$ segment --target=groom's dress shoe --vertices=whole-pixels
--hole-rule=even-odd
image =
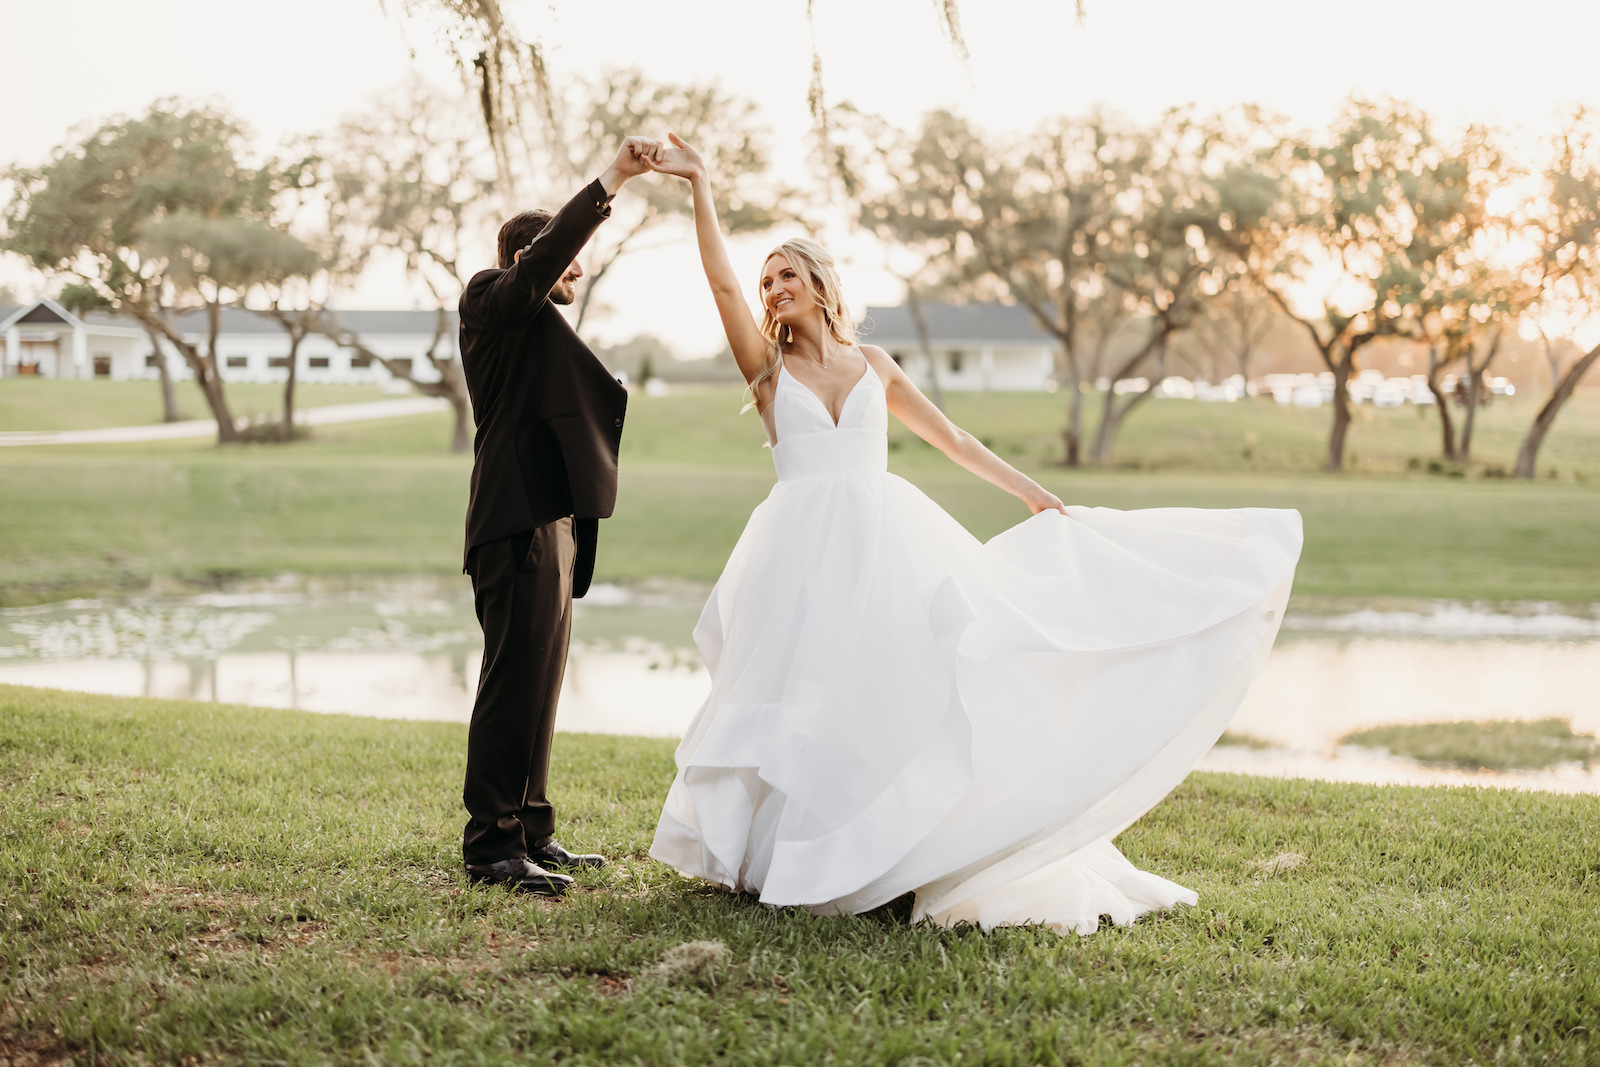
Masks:
[[[607,862],[603,856],[596,854],[572,854],[553,840],[542,846],[529,849],[529,860],[551,870],[574,869],[580,868],[593,870],[603,868]]]
[[[469,880],[479,883],[508,885],[518,891],[547,896],[561,896],[573,882],[572,877],[546,869],[526,858],[516,857],[489,864],[465,864]]]

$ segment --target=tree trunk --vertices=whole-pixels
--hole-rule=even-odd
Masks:
[[[343,328],[332,313],[319,317],[310,330],[332,340],[337,344],[380,363],[396,377],[406,381],[424,395],[449,399],[455,416],[450,447],[452,452],[465,452],[471,449],[471,403],[464,373],[459,358],[442,359],[437,357],[438,347],[443,338],[448,317],[447,309],[440,307],[439,326],[427,357],[441,374],[438,382],[422,382],[415,379],[405,365],[396,363],[378,354],[363,342],[357,334]]]
[[[1459,455],[1462,461],[1469,461],[1476,413],[1479,405],[1481,384],[1498,352],[1504,330],[1497,331],[1481,364],[1474,366],[1471,349],[1467,350],[1466,357],[1468,376],[1467,410],[1461,433]]]
[[[641,219],[611,249],[609,255],[587,274],[588,279],[578,300],[573,328],[575,333],[580,333],[585,322],[595,290],[611,268],[623,254],[628,244],[654,222],[661,213],[652,206],[647,206]]]
[[[196,377],[217,424],[219,445],[237,443],[241,438],[227,404],[222,385],[213,372],[204,367],[204,358],[200,357],[190,362],[192,366],[199,365],[196,369]]]
[[[147,326],[147,334],[151,342],[154,356],[159,375],[161,389],[164,423],[173,423],[181,420],[173,377],[161,345],[161,338],[157,331]]]
[[[453,453],[462,453],[470,451],[472,447],[472,431],[473,421],[469,399],[456,392],[451,392],[449,398],[454,415],[454,425],[451,448]]]
[[[1143,351],[1125,364],[1106,392],[1101,418],[1091,456],[1094,462],[1103,463],[1110,459],[1116,436],[1125,417],[1139,404],[1152,394],[1164,375],[1167,340],[1171,333],[1170,329],[1162,329],[1146,346]],[[1153,347],[1157,353],[1156,365],[1145,389],[1133,396],[1119,407],[1116,401],[1115,382],[1126,378]]]
[[[1435,405],[1440,416],[1442,439],[1442,457],[1451,462],[1457,460],[1457,451],[1454,427],[1448,404],[1449,398],[1444,392],[1439,380],[1439,372],[1449,363],[1440,363],[1437,358],[1437,345],[1431,345],[1429,349],[1429,358],[1427,382],[1430,391],[1435,398]]]
[[[1080,467],[1082,458],[1083,424],[1083,403],[1082,392],[1079,386],[1081,375],[1079,361],[1073,346],[1058,328],[1052,328],[1058,335],[1058,347],[1056,364],[1058,381],[1061,387],[1069,390],[1067,401],[1067,421],[1062,431],[1063,447],[1063,465],[1070,468]]]
[[[1581,378],[1600,358],[1600,344],[1576,361],[1558,381],[1554,390],[1536,416],[1519,449],[1513,473],[1514,477],[1531,480],[1536,477],[1537,456],[1545,437],[1555,422],[1561,409],[1574,392]]]
[[[1326,469],[1332,472],[1341,472],[1344,468],[1344,457],[1347,435],[1351,419],[1348,385],[1348,377],[1353,361],[1353,350],[1348,350],[1342,359],[1331,361],[1334,378],[1334,394],[1333,398],[1334,414],[1328,445]]]
[[[1075,468],[1081,465],[1082,426],[1083,418],[1083,395],[1077,373],[1073,372],[1067,385],[1070,390],[1068,424],[1064,432],[1064,466]]]
[[[1116,436],[1125,417],[1139,404],[1154,392],[1159,380],[1153,377],[1144,390],[1134,395],[1119,407],[1114,400],[1116,395],[1112,390],[1107,391],[1101,422],[1098,428],[1091,456],[1096,463],[1104,463],[1111,458]]]
[[[1480,369],[1473,366],[1469,352],[1467,363],[1466,378],[1467,389],[1465,403],[1465,411],[1459,439],[1458,458],[1463,462],[1469,462],[1471,457],[1471,445],[1476,413],[1479,405],[1479,384],[1481,373]]]
[[[294,419],[294,395],[297,381],[298,351],[305,332],[299,327],[291,327],[290,332],[290,343],[288,357],[288,372],[285,385],[281,429],[281,439],[285,442],[292,442],[295,436]]]
[[[941,412],[945,409],[944,399],[940,385],[935,355],[932,349],[930,336],[921,300],[914,285],[907,281],[907,304],[917,337],[920,350],[927,364],[928,372],[929,397]]]
[[[165,312],[158,310],[141,312],[137,309],[131,309],[149,330],[154,329],[168,340],[188,364],[216,422],[219,445],[239,442],[240,437],[227,403],[222,382],[216,373],[215,364],[216,337],[220,326],[220,308],[208,306],[210,321],[210,337],[209,354],[202,353],[195,345],[184,340],[165,319]]]

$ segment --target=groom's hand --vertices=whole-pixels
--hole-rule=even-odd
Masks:
[[[627,180],[650,171],[650,162],[660,154],[663,146],[653,139],[637,136],[630,136],[624,140],[613,163],[599,178],[608,195],[614,195]]]

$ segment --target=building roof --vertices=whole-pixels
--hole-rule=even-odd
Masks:
[[[386,335],[432,336],[437,320],[435,310],[390,310],[334,309],[342,326],[364,337]],[[97,309],[76,318],[46,297],[27,305],[0,306],[0,324],[57,323],[72,325],[75,319],[91,327],[142,331],[140,324],[130,316]],[[221,332],[225,334],[281,334],[283,328],[270,317],[240,308],[222,308]],[[204,311],[194,311],[179,317],[177,324],[180,333],[190,335],[203,334],[209,329]],[[452,308],[448,313],[448,332],[454,332],[458,315]]]
[[[938,346],[959,342],[972,343],[1005,343],[1051,344],[1055,339],[1042,329],[1029,311],[1021,306],[992,303],[951,304],[925,303],[923,309],[931,344]],[[915,345],[917,338],[908,307],[902,305],[893,307],[869,307],[861,324],[862,338],[870,343]]]
[[[48,303],[41,301],[28,309],[25,313],[16,319],[16,324],[44,324],[55,323],[70,324],[67,315],[57,311]]]
[[[363,336],[380,335],[432,335],[437,321],[435,310],[381,310],[335,309],[334,313],[341,325]],[[283,328],[271,317],[243,309],[230,307],[222,309],[221,333],[230,334],[281,334]],[[178,321],[179,332],[186,334],[204,334],[208,328],[205,312],[196,311],[180,317]],[[448,314],[448,330],[453,331],[456,325],[456,312],[452,309]]]

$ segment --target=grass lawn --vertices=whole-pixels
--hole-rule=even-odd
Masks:
[[[644,856],[671,771],[671,742],[574,734],[558,737],[554,779],[565,841],[617,858],[559,903],[468,886],[457,870],[463,727],[0,688],[0,1058],[39,1062],[516,1063],[631,1064],[1596,1063],[1600,1045],[1600,798],[1490,791],[1372,787],[1197,774],[1118,840],[1133,861],[1197,889],[1201,904],[1079,939],[1036,929],[942,931],[886,914],[832,919],[773,909],[678,875]],[[658,965],[677,945],[718,941],[726,954],[711,983],[673,982]]]
[[[58,380],[16,377],[0,379],[0,431],[52,431],[160,424],[162,413],[159,382],[83,380]],[[230,383],[225,387],[234,416],[260,416],[281,413],[283,388],[280,384]],[[300,384],[296,388],[295,407],[303,408],[386,399],[377,385]],[[180,413],[187,419],[211,419],[211,412],[201,392],[191,380],[176,383]]]
[[[1407,471],[1407,456],[1427,456],[1430,441],[1415,411],[1364,410],[1351,442],[1360,458],[1356,472],[1335,477],[1318,472],[1324,413],[1282,409],[1268,402],[1232,405],[1157,400],[1130,420],[1120,454],[1130,465],[1070,472],[1054,465],[1061,401],[1057,396],[988,394],[951,397],[952,416],[1070,502],[1126,508],[1172,505],[1296,507],[1305,515],[1307,542],[1295,589],[1300,597],[1403,597],[1600,602],[1600,488],[1600,405],[1580,397],[1551,438],[1547,460],[1562,476],[1529,484],[1479,476],[1449,477]],[[9,449],[0,452],[0,603],[24,603],[147,585],[154,576],[204,583],[289,570],[316,574],[457,571],[469,459],[444,452],[450,423],[443,414],[322,428],[307,442],[219,449],[203,442]],[[634,398],[624,445],[618,514],[602,525],[599,575],[607,579],[673,576],[712,580],[774,475],[755,418],[738,416],[735,390]],[[890,467],[918,484],[982,538],[1025,518],[1017,501],[969,476],[896,425],[891,438]],[[1490,408],[1480,444],[1511,442],[1525,414],[1503,404]]]
[[[1573,732],[1570,721],[1554,718],[1528,721],[1489,721],[1403,724],[1370,728],[1346,735],[1340,743],[1383,749],[1418,761],[1473,770],[1502,770],[1549,767],[1564,762],[1580,762],[1587,766],[1600,756],[1600,743],[1594,735]]]

